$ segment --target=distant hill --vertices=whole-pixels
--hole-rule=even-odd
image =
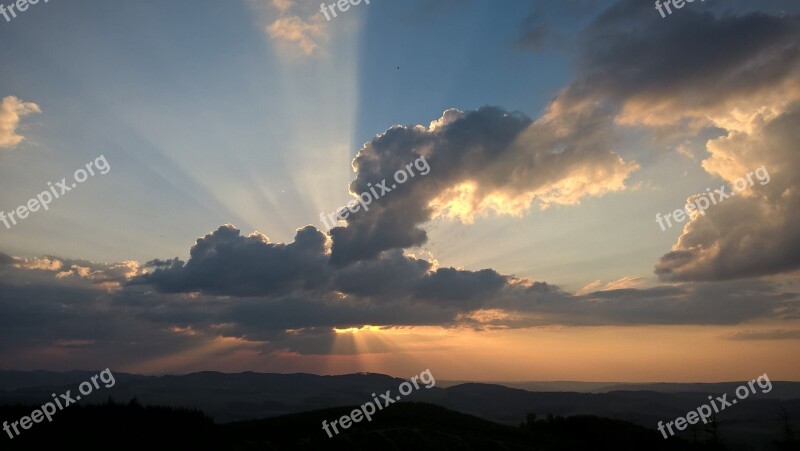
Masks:
[[[537,392],[567,392],[590,393],[606,393],[614,391],[648,391],[664,393],[687,393],[691,392],[708,393],[732,393],[742,382],[695,383],[636,383],[612,382],[553,381],[509,382],[496,381],[498,382],[481,382],[484,384],[497,385]],[[764,395],[762,397],[788,400],[800,398],[800,382],[783,382],[778,383],[770,393]],[[443,381],[437,381],[437,386],[444,388],[475,382],[469,381]]]
[[[516,388],[530,391],[549,392],[575,392],[586,393],[612,391],[605,389],[612,386],[615,387],[625,386],[625,383],[613,382],[593,382],[571,381],[536,381],[526,382],[484,381],[479,383],[494,385],[502,385],[511,388]],[[437,385],[444,388],[470,383],[477,383],[474,381],[441,380],[437,381]],[[615,388],[619,390],[625,388]]]

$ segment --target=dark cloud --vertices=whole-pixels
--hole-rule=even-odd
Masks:
[[[257,233],[243,238],[238,229],[230,225],[224,225],[214,232],[199,239],[191,249],[189,262],[185,263],[175,260],[169,262],[155,261],[148,264],[156,267],[154,272],[142,276],[134,282],[151,284],[163,292],[175,293],[200,291],[211,294],[243,296],[260,295],[280,295],[303,289],[314,289],[324,283],[327,257],[325,250],[326,237],[310,225],[298,231],[294,242],[289,244],[271,244],[266,236]]]
[[[102,364],[148,365],[164,356],[190,354],[199,348],[212,352],[240,350],[267,355],[280,351],[307,354],[353,353],[368,348],[370,352],[392,352],[392,346],[379,340],[355,347],[351,336],[332,330],[372,326],[380,328],[423,326],[486,328],[522,328],[553,325],[583,326],[602,325],[690,324],[738,324],[757,319],[782,320],[800,316],[799,296],[766,282],[728,282],[603,291],[577,296],[549,284],[501,275],[492,270],[468,271],[446,268],[433,269],[430,263],[407,257],[396,251],[343,268],[328,268],[330,279],[312,290],[301,288],[289,295],[221,296],[206,293],[202,287],[191,286],[201,293],[159,293],[139,278],[135,284],[107,287],[87,278],[57,277],[58,272],[19,267],[0,274],[0,358],[12,364],[30,363],[57,349],[64,366],[86,362],[90,366]],[[235,251],[259,261],[275,251],[224,229],[223,238],[211,233],[192,257],[208,259],[228,244],[223,261],[239,261]],[[159,277],[176,277],[195,278],[188,263],[164,271]],[[278,293],[290,287],[305,287],[305,282],[296,278],[289,285],[261,286],[268,293]],[[213,284],[210,293],[223,289],[219,284]],[[232,271],[222,265],[215,269]]]
[[[41,368],[45,361],[49,368],[69,369],[127,365],[161,356],[193,349],[200,344],[200,338],[174,334],[170,329],[174,323],[158,323],[142,317],[141,313],[153,308],[161,308],[178,300],[150,294],[141,299],[140,307],[133,308],[123,302],[124,294],[111,294],[86,278],[78,281],[51,278],[49,283],[42,282],[40,277],[35,277],[36,283],[30,283],[28,277],[33,270],[19,269],[11,281],[0,280],[0,360],[13,367]],[[193,311],[182,311],[183,321],[194,316]]]
[[[14,258],[11,256],[7,254],[0,252],[0,266],[13,264],[12,263],[14,262]]]
[[[458,270],[451,268],[441,268],[419,280],[414,289],[415,298],[428,300],[458,302],[462,308],[479,308],[489,299],[495,297],[499,291],[507,286],[507,279],[493,270],[485,269],[477,272]]]
[[[732,325],[765,318],[791,320],[800,312],[800,294],[780,291],[778,286],[760,281],[737,281],[733,282],[663,286],[646,289],[624,289],[601,291],[578,296],[566,293],[553,286],[543,284],[525,289],[505,289],[501,295],[491,298],[484,306],[485,311],[495,309],[495,315],[478,322],[482,326],[505,327],[526,327],[556,325],[577,326],[617,325],[673,325],[684,324],[707,325]],[[471,315],[465,323],[472,324],[478,315]]]
[[[606,11],[583,33],[581,51],[578,60],[582,78],[591,79],[591,86],[621,99],[641,94],[665,96],[678,93],[682,94],[681,102],[703,104],[725,101],[732,94],[743,90],[745,94],[772,88],[795,70],[799,60],[800,16],[777,17],[759,13],[717,16],[707,9],[697,7],[683,10],[664,21],[658,14],[653,14],[652,4],[635,1],[623,1]]]
[[[414,285],[424,278],[433,265],[429,262],[410,258],[403,256],[402,251],[387,251],[378,258],[371,260],[360,261],[347,267],[336,270],[333,277],[333,285],[336,290],[353,295],[378,297],[383,296],[405,296]]]
[[[166,260],[156,259],[146,262],[144,266],[146,268],[167,269],[176,268],[180,268],[184,263],[176,257],[175,258]]]
[[[684,8],[665,20],[646,2],[623,0],[604,10],[579,34],[575,61],[577,73],[574,81],[562,90],[550,106],[566,111],[585,104],[605,105],[615,124],[653,127],[654,137],[672,128],[683,132],[683,139],[690,139],[706,127],[719,127],[724,131],[728,123],[712,116],[738,109],[741,116],[750,109],[756,110],[779,99],[797,99],[797,80],[800,66],[800,15],[783,12],[772,15],[762,12],[720,12],[709,4]],[[538,11],[523,21],[523,27],[537,43],[543,37],[546,12]],[[789,90],[788,95],[780,96],[779,92]]]
[[[669,324],[706,324],[723,325],[738,324],[758,318],[784,318],[791,312],[797,312],[800,307],[798,294],[780,292],[777,287],[769,283],[756,281],[750,282],[740,282],[699,284],[680,286],[666,286],[647,289],[628,289],[604,291],[573,298],[567,303],[560,302],[556,305],[552,302],[538,308],[551,312],[568,324]]]
[[[154,272],[138,276],[130,282],[132,286],[151,285],[163,293],[188,293],[199,292],[203,294],[242,297],[270,297],[263,305],[279,302],[284,313],[278,322],[287,328],[316,326],[298,311],[298,316],[294,319],[288,316],[311,296],[326,303],[329,299],[339,306],[341,298],[347,297],[356,304],[361,300],[381,304],[397,301],[425,301],[460,312],[480,305],[488,298],[500,291],[507,283],[507,278],[492,270],[470,271],[448,268],[432,269],[432,263],[406,256],[399,250],[387,251],[370,260],[363,260],[344,267],[328,265],[324,234],[309,226],[299,231],[296,240],[288,245],[268,243],[265,235],[255,234],[245,237],[234,226],[226,225],[198,240],[191,250],[189,261],[185,263],[178,260],[154,261],[144,266],[155,267]],[[325,318],[337,317],[331,312],[327,312]],[[289,295],[296,295],[300,298],[289,300]]]

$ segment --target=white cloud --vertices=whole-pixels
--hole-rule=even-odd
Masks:
[[[309,0],[300,1],[296,0],[249,0],[250,5],[262,16],[263,29],[268,38],[283,54],[291,56],[309,56],[319,52],[320,47],[327,39],[326,23],[319,10],[319,4]]]
[[[30,102],[24,102],[14,96],[6,96],[0,103],[0,148],[10,148],[15,146],[24,140],[24,136],[17,134],[17,129],[19,125],[21,118],[33,113],[40,113],[41,109],[37,104]]]
[[[279,18],[266,27],[266,31],[271,38],[280,43],[287,44],[296,48],[304,55],[310,55],[316,51],[322,38],[324,38],[324,33],[322,24],[318,21],[306,21],[298,16],[292,15]]]

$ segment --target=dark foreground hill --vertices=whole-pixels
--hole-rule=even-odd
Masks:
[[[355,374],[335,376],[323,376],[307,374],[283,374],[204,372],[178,376],[143,376],[115,373],[116,383],[112,388],[102,388],[78,403],[99,403],[110,397],[116,400],[139,399],[143,404],[199,409],[219,424],[268,418],[361,404],[373,398],[372,393],[396,392],[401,379],[379,374]],[[429,389],[421,388],[402,399],[441,406],[449,410],[471,415],[508,426],[518,426],[531,413],[566,417],[593,416],[626,421],[655,432],[659,421],[668,422],[709,401],[707,396],[731,393],[736,384],[658,384],[638,386],[624,385],[649,391],[622,390],[600,393],[552,392],[534,392],[492,384],[468,383],[441,388],[438,383]],[[719,413],[716,434],[735,451],[774,451],[774,441],[800,435],[800,382],[772,381],[773,389],[766,393],[760,391],[734,406]],[[98,372],[72,372],[68,373],[0,371],[0,405],[40,405],[51,400],[51,393],[76,392],[78,384]],[[705,433],[701,424],[680,432],[684,439],[691,440]]]
[[[565,418],[555,417],[535,420],[531,417],[528,422],[517,427],[499,424],[425,403],[400,403],[382,411],[369,422],[360,422],[330,439],[322,429],[322,420],[330,421],[351,412],[353,408],[336,408],[266,419],[220,425],[199,411],[141,406],[137,402],[126,405],[73,406],[59,413],[52,423],[37,424],[11,441],[6,434],[0,440],[0,449],[77,449],[89,450],[163,448],[202,450],[504,450],[576,451],[615,450],[621,451],[725,450],[721,445],[695,444],[676,438],[665,440],[656,432],[623,421],[587,416]],[[0,407],[0,420],[15,419],[30,413],[32,407]]]

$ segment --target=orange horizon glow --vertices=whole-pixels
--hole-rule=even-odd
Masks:
[[[623,382],[716,382],[749,380],[766,372],[774,380],[800,380],[800,361],[784,358],[795,352],[800,340],[734,340],[732,335],[743,330],[741,325],[729,326],[637,326],[551,327],[478,331],[465,328],[446,328],[430,326],[392,328],[369,326],[335,329],[330,353],[303,355],[286,349],[265,354],[256,350],[258,343],[230,337],[213,339],[199,349],[121,367],[127,372],[154,374],[188,373],[198,371],[289,373],[300,372],[325,375],[351,374],[364,372],[384,374],[404,378],[429,368],[438,380],[523,382],[546,381]],[[774,330],[774,324],[752,324],[748,330]],[[220,360],[220,351],[230,354]]]

